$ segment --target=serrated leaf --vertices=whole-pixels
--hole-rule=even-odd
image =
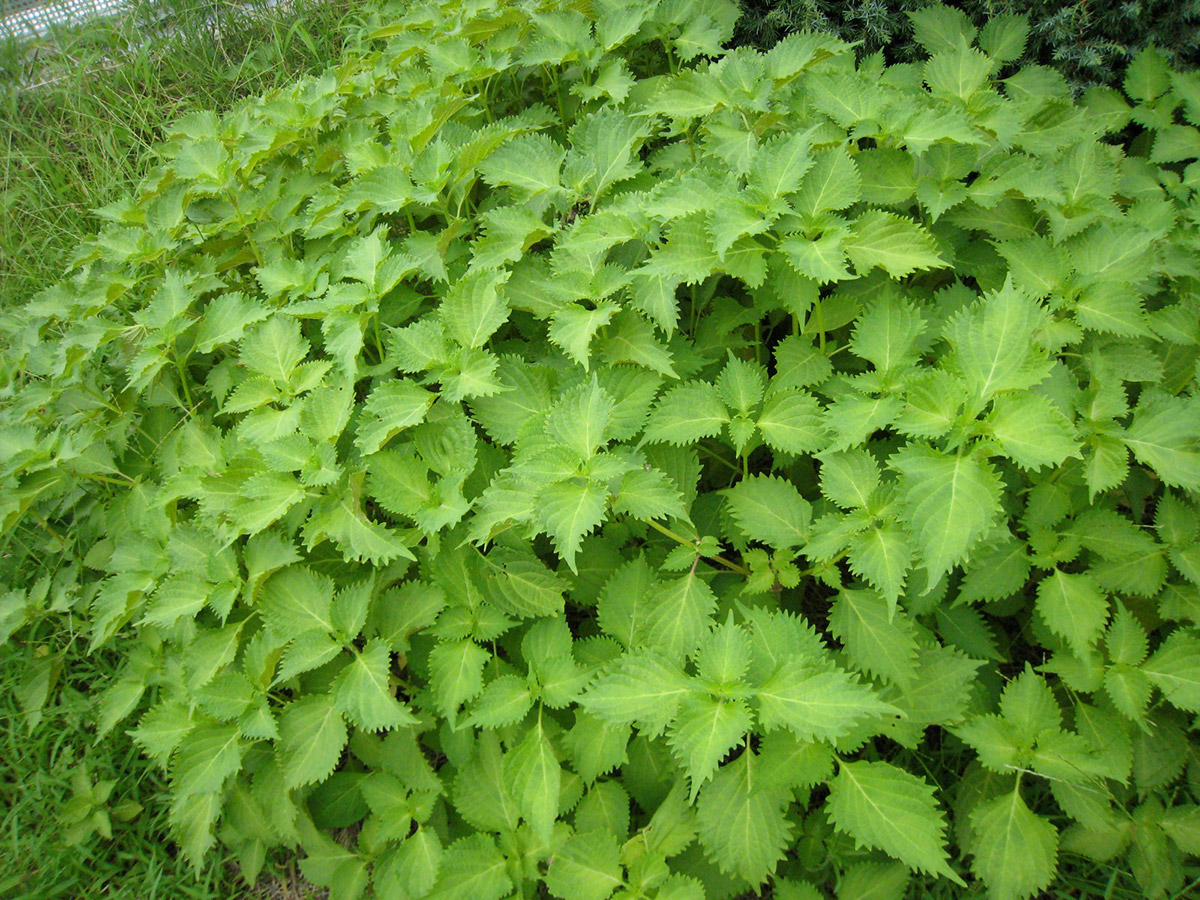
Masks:
[[[820,449],[826,438],[826,434],[820,405],[812,395],[800,390],[778,391],[769,396],[758,415],[757,424],[765,443],[774,450],[787,453],[810,453]]]
[[[912,220],[893,214],[871,209],[856,221],[844,241],[845,251],[860,276],[874,267],[883,268],[892,278],[899,278],[919,269],[937,268],[947,264],[938,254],[936,244],[932,237]]]
[[[416,724],[418,720],[405,705],[396,699],[389,686],[390,650],[378,639],[369,642],[363,652],[354,652],[354,657],[342,672],[334,686],[333,691],[337,708],[358,726],[368,731],[389,730],[403,726]]]
[[[901,473],[900,499],[925,566],[932,579],[942,575],[964,559],[968,551],[987,533],[1000,509],[1001,482],[987,463],[970,454],[949,455],[920,444],[909,444],[889,459],[889,465]]]
[[[668,737],[668,743],[690,779],[692,798],[696,796],[704,782],[708,780],[725,754],[740,741],[753,724],[753,719],[744,701],[736,699],[720,699],[701,694],[692,694],[685,697]]]
[[[786,799],[773,791],[756,790],[757,761],[748,749],[735,761],[721,768],[713,780],[701,791],[697,804],[697,831],[706,853],[723,872],[735,874],[756,887],[766,880],[784,854],[793,832],[786,814]]]
[[[1154,654],[1142,664],[1141,669],[1162,692],[1164,697],[1174,706],[1190,711],[1200,711],[1200,639],[1187,631],[1179,630],[1172,633]]]
[[[608,495],[606,488],[591,480],[578,477],[570,480],[553,483],[542,489],[538,494],[537,500],[538,520],[554,542],[556,550],[572,571],[576,571],[575,560],[581,546],[583,537],[603,521]]]
[[[281,714],[279,725],[280,738],[278,744],[288,787],[298,787],[322,781],[330,775],[339,762],[348,737],[346,726],[331,694],[315,694],[296,701],[287,706]]]
[[[944,817],[934,801],[932,788],[923,780],[887,762],[842,762],[830,789],[828,815],[835,828],[853,838],[857,845],[880,849],[914,869],[944,876],[961,885],[962,881],[948,865],[948,855],[944,848],[946,826]]]
[[[637,722],[641,728],[652,736],[662,733],[673,718],[684,699],[692,690],[687,679],[681,671],[662,662],[654,655],[646,653],[628,654],[598,678],[580,700],[582,706],[598,718],[615,723]]]
[[[651,443],[662,442],[684,447],[703,438],[716,436],[730,419],[729,413],[713,385],[706,383],[694,383],[677,386],[664,395],[652,412],[644,434],[644,440]]]
[[[729,510],[743,533],[750,538],[780,549],[800,547],[806,541],[811,520],[811,505],[803,499],[794,485],[778,476],[755,475],[724,491]]]
[[[1068,456],[1079,456],[1079,446],[1070,422],[1046,397],[1033,394],[998,396],[987,420],[992,433],[1005,455],[1027,470],[1060,465]]]
[[[849,657],[855,666],[861,670],[898,685],[907,686],[916,674],[917,645],[915,629],[907,617],[874,591],[849,590],[845,589],[839,595],[831,610],[829,622],[832,633],[841,640]]]
[[[1057,569],[1039,583],[1036,608],[1051,630],[1063,637],[1077,654],[1083,655],[1098,640],[1108,618],[1109,604],[1094,579],[1087,573],[1070,574]]]
[[[866,719],[895,712],[894,708],[878,699],[871,689],[844,671],[812,672],[796,661],[788,661],[756,690],[762,727],[766,730],[785,726],[802,740],[820,740],[835,741]]]
[[[981,804],[971,811],[971,822],[976,834],[972,868],[983,880],[996,900],[1020,900],[1046,888],[1051,882],[1057,870],[1058,833],[1051,823],[1029,810],[1018,789]]]
[[[604,900],[623,883],[623,875],[617,843],[612,834],[602,831],[592,831],[572,836],[555,854],[546,874],[545,880],[547,889],[562,900]]]

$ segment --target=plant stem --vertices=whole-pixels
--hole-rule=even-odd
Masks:
[[[667,537],[682,545],[697,548],[696,542],[690,540],[651,519],[639,519],[643,522]],[[747,577],[752,574],[749,570],[737,564],[718,555],[699,554],[706,558],[723,566],[730,570]]]

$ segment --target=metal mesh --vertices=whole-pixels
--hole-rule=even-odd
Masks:
[[[54,0],[50,2],[43,0],[0,0],[0,37],[24,37],[44,33],[53,26],[78,23],[94,16],[115,12],[126,4],[126,0]]]

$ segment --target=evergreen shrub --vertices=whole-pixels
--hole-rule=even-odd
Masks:
[[[887,66],[828,33],[793,33],[769,51],[728,50],[737,8],[724,0],[606,0],[524,3],[448,0],[382,6],[329,71],[219,116],[192,113],[175,126],[161,165],[79,248],[69,276],[3,317],[1,634],[23,653],[55,626],[125,655],[121,674],[94,690],[99,734],[125,729],[169,778],[174,840],[197,866],[220,839],[252,881],[275,848],[302,848],[304,873],[335,897],[721,900],[769,887],[777,898],[924,896],[965,886],[1008,900],[1045,890],[1068,860],[1104,861],[1152,898],[1183,890],[1200,848],[1200,630],[1200,292],[1200,80],[1142,52],[1117,90],[1094,87],[1077,103],[1060,73],[1033,65],[996,79],[1024,51],[1025,23],[1001,17],[977,33],[944,7],[915,17],[925,62]],[[30,654],[35,702],[72,673],[66,652]],[[1139,134],[1127,148],[1110,138],[1131,125]]]

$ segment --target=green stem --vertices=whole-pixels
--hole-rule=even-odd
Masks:
[[[651,519],[639,519],[643,522],[667,537],[684,546],[696,548],[696,543],[680,535],[668,528]],[[706,558],[746,577],[750,577],[751,572],[747,569],[718,555],[711,555],[704,554]]]

